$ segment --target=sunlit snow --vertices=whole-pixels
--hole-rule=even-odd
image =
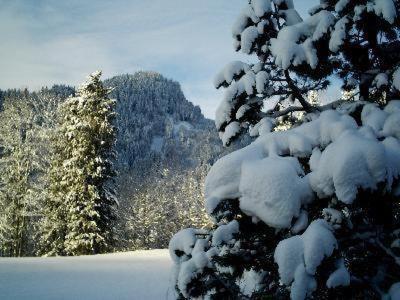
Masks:
[[[170,283],[170,273],[171,261],[167,250],[151,250],[101,255],[73,257],[29,258],[0,258],[0,299],[5,300],[42,299],[40,300],[73,299],[97,300],[104,299],[174,299],[174,293]]]

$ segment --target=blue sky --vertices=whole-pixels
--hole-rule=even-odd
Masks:
[[[97,69],[103,70],[104,79],[122,73],[132,73],[139,70],[157,71],[169,78],[179,81],[187,98],[199,106],[207,117],[213,118],[221,93],[212,87],[213,75],[229,61],[243,57],[233,51],[231,33],[231,27],[236,17],[247,0],[101,0],[0,0],[0,34],[2,41],[0,49],[0,89],[28,87],[32,89],[56,83],[64,83],[76,85],[83,81],[86,75]],[[294,0],[296,8],[304,15],[309,7],[318,4],[319,0]]]

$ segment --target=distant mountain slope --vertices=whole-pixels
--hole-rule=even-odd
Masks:
[[[170,168],[190,168],[202,163],[212,163],[223,150],[222,146],[217,134],[213,121],[205,118],[202,114],[200,108],[186,99],[178,82],[168,79],[157,73],[144,71],[133,74],[120,75],[105,80],[104,84],[111,89],[111,97],[117,100],[117,116],[116,123],[118,130],[116,149],[118,158],[117,169],[126,171],[151,168],[151,164],[161,165]],[[37,92],[31,92],[26,89],[10,89],[0,92],[0,109],[5,98],[13,99],[30,97],[35,98],[46,95],[57,98],[60,103],[68,97],[75,94],[75,89],[69,86],[61,85],[55,85],[50,88],[46,87]]]
[[[189,167],[202,162],[211,162],[223,150],[217,135],[213,122],[203,116],[199,107],[194,105],[186,99],[180,87],[179,83],[165,78],[158,73],[150,72],[138,72],[132,75],[119,75],[105,81],[105,85],[112,89],[111,96],[117,100],[117,126],[119,131],[117,141],[118,164],[121,168],[128,169],[140,165],[149,165],[145,162],[162,162],[170,166],[176,165]]]
[[[132,170],[148,173],[149,169],[160,166],[170,169],[185,169],[195,167],[201,164],[212,164],[222,153],[230,152],[230,149],[223,148],[219,138],[213,121],[206,118],[202,115],[200,108],[186,99],[178,82],[166,78],[155,72],[147,72],[141,71],[134,74],[119,75],[105,80],[104,84],[111,89],[111,97],[117,100],[117,116],[116,123],[118,130],[116,149],[117,153],[117,169],[126,173]],[[75,88],[63,85],[55,85],[50,88],[45,87],[37,92],[31,92],[26,89],[11,89],[0,91],[0,111],[2,107],[2,103],[6,98],[13,99],[30,97],[35,98],[45,95],[56,97],[60,103],[70,96],[75,94]]]

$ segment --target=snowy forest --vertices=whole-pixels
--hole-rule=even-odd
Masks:
[[[92,74],[84,85],[77,90],[72,87],[59,85],[33,92],[26,90],[7,90],[2,92],[2,109],[0,115],[1,175],[0,203],[1,211],[0,234],[0,253],[5,256],[66,255],[90,254],[128,250],[165,248],[173,234],[179,230],[191,226],[206,227],[209,223],[203,203],[203,189],[204,179],[211,164],[226,151],[219,140],[211,120],[204,118],[199,108],[186,100],[178,83],[167,79],[154,72],[139,72],[132,75],[122,75],[100,82],[100,73]],[[51,239],[64,241],[66,236],[92,220],[92,216],[98,212],[96,206],[102,205],[106,198],[108,202],[106,228],[93,228],[82,234],[89,234],[107,229],[112,239],[100,251],[91,247],[77,252],[69,252],[61,245],[48,245]],[[75,202],[86,185],[70,187],[71,181],[80,172],[85,176],[82,180],[105,181],[94,190],[93,205],[82,219],[76,219],[76,229],[64,228],[73,221],[68,221],[66,210],[73,209],[60,206],[66,193],[78,193],[70,201]],[[100,97],[95,104],[98,115],[86,116],[81,103]],[[99,142],[106,142],[103,147],[91,149]],[[103,126],[108,135],[100,135],[98,131]],[[96,88],[98,94],[83,95]],[[81,209],[87,204],[72,203]],[[70,142],[70,153],[63,153]],[[109,115],[103,115],[102,109],[107,109]],[[81,153],[75,153],[81,142]],[[103,192],[105,198],[96,200]],[[75,161],[79,157],[87,163]],[[86,236],[80,236],[81,242],[86,240]],[[66,187],[58,186],[65,180]],[[104,102],[105,108],[97,105]],[[69,137],[61,140],[60,135]],[[104,118],[109,121],[102,124]],[[94,161],[90,164],[89,157]]]
[[[0,91],[0,290],[2,285],[1,260],[13,257],[4,276],[26,256],[39,266],[45,258],[79,256],[76,265],[84,266],[85,256],[95,257],[100,264],[102,255],[124,255],[113,259],[131,259],[129,266],[138,278],[132,284],[136,290],[127,299],[361,299],[400,300],[400,0],[319,0],[319,5],[307,7],[307,14],[300,13],[297,7],[306,3],[299,0],[243,0],[231,30],[236,61],[221,61],[215,66],[214,89],[223,96],[215,106],[215,119],[206,119],[200,108],[187,99],[179,83],[154,71],[143,71],[103,78],[101,70],[92,73],[77,87],[59,84],[34,91],[27,89],[5,89]],[[157,250],[168,248],[169,259],[160,263]],[[118,294],[98,295],[92,298],[126,299]],[[336,89],[336,99],[327,99],[327,90]],[[151,283],[141,290],[140,276]],[[142,269],[136,272],[134,266],[148,261]],[[5,295],[18,300],[11,288]],[[114,289],[109,283],[106,294]],[[166,278],[156,282],[161,273]]]

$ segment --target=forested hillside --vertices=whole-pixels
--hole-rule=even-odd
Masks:
[[[157,73],[151,72],[139,72],[132,75],[128,74],[114,77],[105,81],[105,85],[111,88],[111,97],[118,101],[117,112],[117,125],[119,132],[117,142],[118,160],[121,166],[130,168],[139,162],[158,155],[175,159],[170,139],[181,136],[189,137],[207,135],[211,138],[215,138],[213,146],[219,145],[216,134],[211,133],[214,129],[211,121],[204,118],[199,107],[194,105],[185,98],[178,83],[167,79]],[[179,154],[179,161],[185,156],[189,164],[207,157],[199,158],[190,154],[199,149],[191,149],[187,143],[183,143],[183,137],[174,145],[188,151],[185,155]]]
[[[133,249],[166,247],[173,232],[188,226],[207,226],[208,220],[205,216],[202,199],[204,178],[211,164],[228,149],[223,149],[212,121],[204,118],[199,107],[195,106],[185,98],[178,83],[153,72],[139,72],[132,75],[120,75],[104,81],[104,86],[109,89],[109,97],[116,100],[115,124],[116,128],[116,142],[113,148],[116,154],[113,163],[117,174],[113,179],[118,203],[113,223],[115,238],[114,249]],[[0,173],[0,204],[1,212],[0,229],[1,253],[5,256],[20,256],[42,254],[38,249],[42,248],[39,236],[44,236],[40,230],[46,211],[46,204],[51,197],[51,175],[54,170],[55,158],[63,148],[59,143],[59,127],[66,117],[58,109],[71,96],[76,96],[76,89],[62,84],[34,92],[16,89],[1,91],[0,129],[2,133],[0,139],[1,150],[0,163],[3,170],[10,170]]]
[[[199,107],[194,105],[186,99],[178,83],[153,72],[138,72],[133,75],[126,74],[114,77],[105,81],[105,85],[111,89],[111,97],[117,99],[117,123],[118,133],[116,145],[117,157],[117,192],[119,201],[118,216],[119,247],[134,249],[167,247],[169,239],[176,229],[196,225],[203,227],[209,223],[203,206],[203,183],[207,172],[212,163],[227,150],[223,148],[212,121],[204,118]]]

